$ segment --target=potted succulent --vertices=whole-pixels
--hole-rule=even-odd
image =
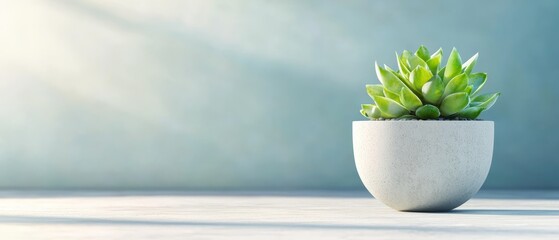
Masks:
[[[426,47],[422,46],[413,54],[407,50],[400,54],[396,53],[398,70],[394,70],[386,65],[382,67],[375,62],[375,70],[381,84],[366,85],[366,91],[375,104],[362,104],[361,114],[370,120],[353,122],[353,146],[357,170],[362,181],[371,194],[389,207],[402,211],[449,211],[459,206],[471,198],[481,187],[489,171],[493,152],[494,122],[477,119],[480,114],[491,107],[496,101],[500,93],[481,94],[480,91],[487,79],[487,74],[473,71],[478,58],[478,53],[463,63],[457,49],[452,50],[445,66],[441,65],[443,58],[442,48],[431,55]]]

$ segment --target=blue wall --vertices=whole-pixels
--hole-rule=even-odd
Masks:
[[[417,48],[420,43],[432,49],[443,47],[447,55],[453,46],[457,47],[465,59],[480,51],[477,70],[490,74],[484,91],[502,91],[501,98],[493,108],[481,117],[497,122],[493,166],[485,188],[559,188],[558,72],[559,38],[559,1],[322,1],[134,1],[109,1],[62,1],[10,2],[0,10],[0,188],[136,188],[231,189],[353,189],[362,188],[354,167],[351,142],[351,120],[361,120],[359,104],[369,101],[363,85],[377,82],[372,65],[375,60],[395,67],[394,51]]]

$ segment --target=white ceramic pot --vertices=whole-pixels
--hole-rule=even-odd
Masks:
[[[494,134],[494,123],[489,121],[353,121],[353,142],[354,154],[357,170],[364,185],[373,196],[391,208],[401,211],[449,211],[461,205],[475,195],[485,181],[492,161]]]

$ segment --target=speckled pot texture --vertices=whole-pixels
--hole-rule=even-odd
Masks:
[[[463,204],[478,192],[485,180],[489,171],[492,159],[494,135],[494,123],[490,121],[354,121],[353,126],[353,146],[356,165],[360,177],[364,185],[373,196],[391,208],[401,211],[413,211],[428,212],[449,211]]]

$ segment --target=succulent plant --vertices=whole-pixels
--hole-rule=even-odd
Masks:
[[[382,84],[376,84],[366,85],[367,94],[374,100],[374,104],[362,104],[361,114],[370,119],[468,119],[474,120],[484,111],[492,107],[501,93],[479,94],[486,81],[488,74],[480,72],[472,72],[478,58],[478,53],[463,63],[457,49],[453,48],[445,66],[441,65],[443,53],[441,48],[431,55],[425,46],[420,46],[418,50],[413,54],[406,50],[401,54],[396,53],[398,70],[394,70],[385,65],[381,67],[375,61],[375,69],[377,77]]]

